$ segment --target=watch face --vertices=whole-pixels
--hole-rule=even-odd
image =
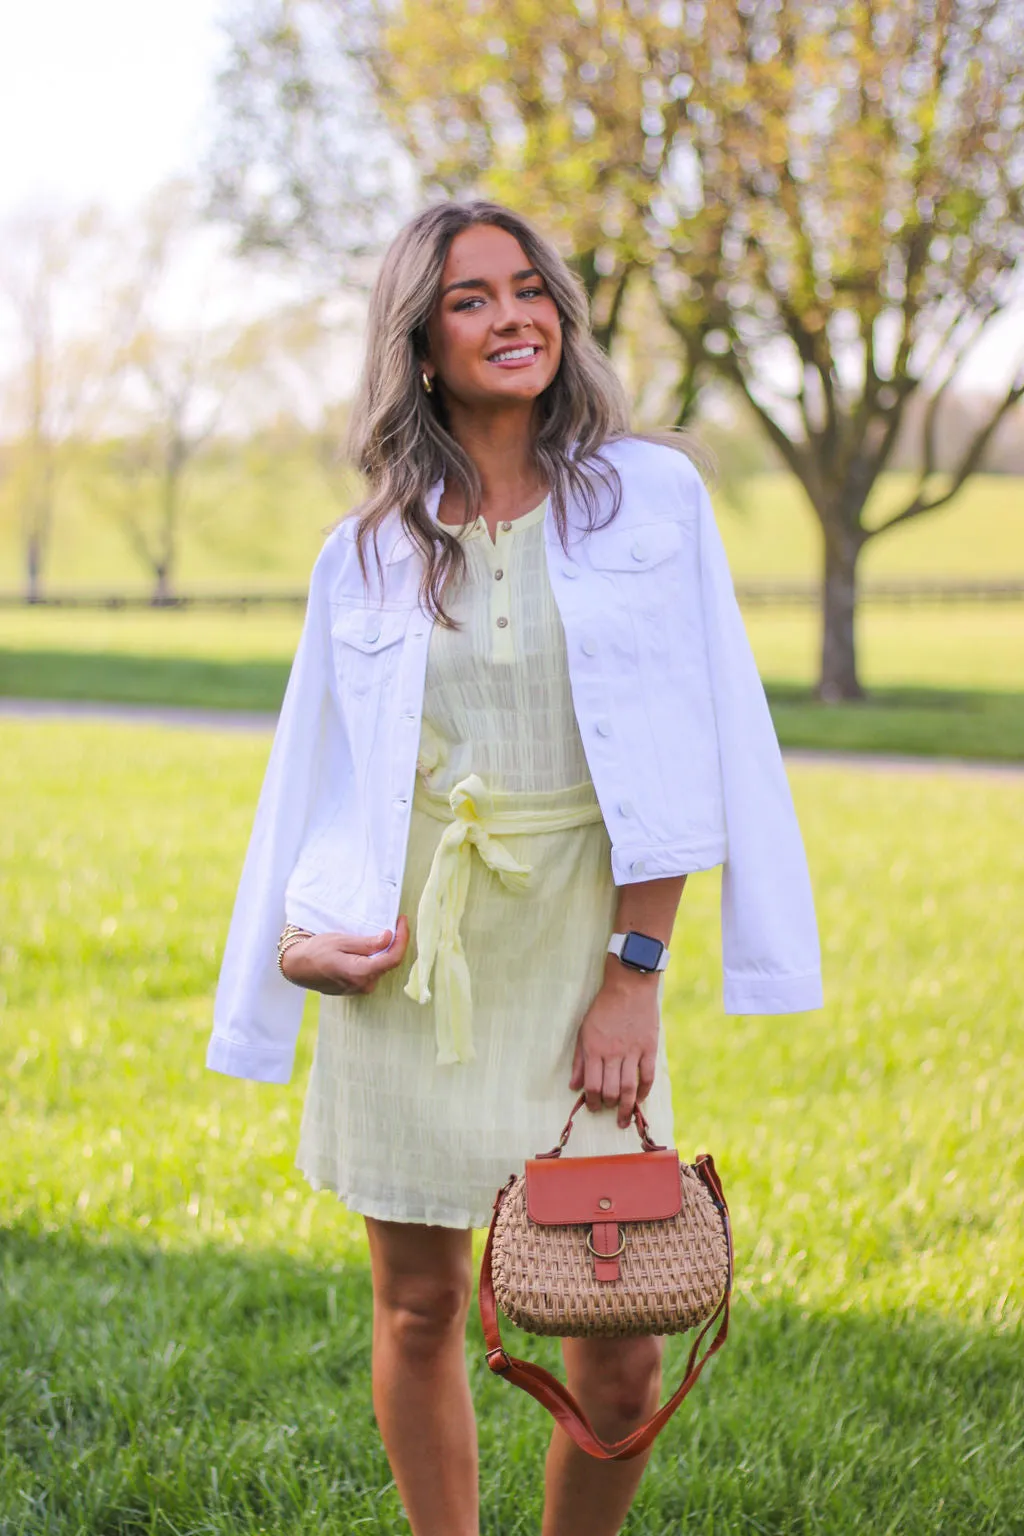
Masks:
[[[624,963],[646,970],[654,970],[657,966],[665,946],[656,939],[631,931],[626,936],[622,949],[620,958]]]

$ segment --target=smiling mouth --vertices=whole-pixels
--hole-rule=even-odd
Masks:
[[[523,346],[504,349],[489,356],[487,360],[494,363],[529,361],[540,353],[541,348],[536,345],[530,344]]]

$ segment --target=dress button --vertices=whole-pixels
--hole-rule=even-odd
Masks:
[[[495,571],[494,576],[494,580],[501,580],[504,574],[503,570],[499,568]]]
[[[510,521],[502,521],[501,526],[502,530],[507,532],[510,531],[512,525]]]
[[[607,718],[601,718],[596,721],[595,726],[597,733],[603,737],[609,736],[611,732],[611,725]]]
[[[597,648],[596,644],[592,639],[588,638],[582,641],[581,648],[584,654],[588,656],[595,656]]]
[[[639,875],[644,873],[646,868],[645,861],[641,859],[632,862],[631,867],[631,872],[634,874]]]
[[[635,541],[631,548],[631,554],[634,559],[641,562],[645,557],[645,547],[641,541]]]
[[[504,616],[500,616],[497,620],[497,627],[504,628],[508,626],[508,619]]]
[[[620,814],[624,817],[630,817],[634,815],[634,808],[632,802],[628,800],[624,800],[619,803],[618,809]]]

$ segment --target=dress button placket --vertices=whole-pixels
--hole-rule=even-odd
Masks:
[[[485,528],[482,537],[486,558],[491,570],[491,600],[490,604],[492,645],[492,659],[496,662],[512,662],[515,658],[515,646],[512,631],[510,608],[511,582],[507,577],[511,544],[507,536],[512,530],[511,521],[501,521],[496,530],[496,536],[493,543]]]

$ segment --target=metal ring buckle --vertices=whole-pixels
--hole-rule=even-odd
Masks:
[[[609,1259],[617,1257],[623,1253],[626,1243],[626,1239],[623,1233],[621,1237],[620,1243],[616,1250],[607,1253],[596,1250],[593,1245],[592,1240],[592,1227],[586,1234],[586,1246],[595,1258],[602,1259]]]

